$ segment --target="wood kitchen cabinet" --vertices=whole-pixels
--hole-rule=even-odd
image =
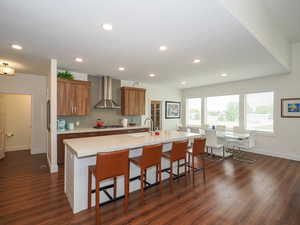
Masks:
[[[81,133],[80,133],[58,134],[57,139],[57,161],[59,165],[63,165],[64,163],[65,152],[64,147],[65,147],[63,141],[66,139],[80,138],[87,137],[103,136],[110,135],[124,134],[133,133],[148,132],[149,130],[149,128],[135,128],[133,129],[111,130],[107,130],[91,132]]]
[[[121,111],[122,115],[144,115],[145,113],[145,94],[146,90],[141,88],[127,87],[122,87],[121,90],[121,100],[122,98]]]
[[[58,116],[75,115],[85,115],[89,114],[90,110],[90,89],[91,83],[88,81],[69,80],[63,79],[58,78],[57,89],[57,112]]]

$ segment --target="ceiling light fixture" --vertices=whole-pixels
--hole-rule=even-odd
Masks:
[[[83,62],[83,59],[78,57],[76,57],[75,60],[77,62]]]
[[[15,70],[7,65],[9,64],[7,63],[2,63],[0,66],[0,75],[6,75],[11,76],[15,74]]]
[[[103,24],[102,27],[104,30],[108,31],[112,30],[112,25],[110,24]]]
[[[118,70],[120,71],[124,71],[126,69],[123,67],[119,67]]]
[[[182,81],[181,83],[182,85],[186,85],[186,81]]]
[[[160,46],[159,49],[161,51],[166,51],[167,50],[167,46]]]
[[[155,77],[157,75],[153,74],[149,74],[150,77]]]
[[[11,47],[14,49],[18,50],[22,50],[24,48],[21,46],[16,44],[12,44]]]
[[[226,77],[229,76],[225,73],[221,74],[222,77]]]
[[[195,59],[194,58],[193,63],[200,63],[200,59]]]

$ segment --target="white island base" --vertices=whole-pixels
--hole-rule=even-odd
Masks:
[[[172,135],[162,135],[155,137],[145,134],[145,136],[139,135],[136,136],[128,134],[110,136],[73,139],[65,140],[65,184],[64,189],[74,214],[79,212],[88,208],[88,166],[96,164],[96,153],[99,152],[117,150],[130,148],[129,157],[141,156],[142,146],[152,144],[163,143],[163,151],[170,151],[172,144],[169,142],[193,138],[200,135],[196,134],[181,132],[176,132]],[[117,197],[124,196],[124,176],[117,177]],[[151,184],[156,183],[155,167],[147,169],[147,181]],[[130,178],[136,177],[140,175],[140,168],[130,162]],[[130,182],[129,192],[132,192],[140,189],[140,179],[136,179]],[[111,200],[102,190],[100,193],[100,204]],[[113,180],[111,179],[101,182],[100,187],[101,187],[113,184]],[[169,161],[163,158],[162,159],[162,169],[169,168]],[[90,157],[91,151],[96,145],[98,150]],[[162,173],[162,179],[170,178],[168,173]],[[113,197],[113,188],[107,189],[107,192]],[[92,206],[95,206],[95,194],[92,194]],[[106,143],[112,140],[117,143],[111,143],[112,147],[110,148]],[[92,179],[92,188],[95,189],[95,179]],[[177,172],[177,162],[174,165],[174,171]],[[184,167],[180,167],[180,173],[184,172]],[[122,139],[126,140],[128,142],[122,142]],[[84,149],[88,149],[89,151],[84,151]],[[84,152],[88,155],[84,156]],[[77,155],[83,155],[80,157]]]

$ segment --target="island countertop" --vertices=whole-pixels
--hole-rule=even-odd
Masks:
[[[125,149],[130,149],[139,148],[148,145],[163,143],[168,143],[170,142],[184,140],[190,138],[200,137],[202,135],[195,133],[182,132],[174,131],[163,131],[158,135],[151,135],[149,132],[141,133],[124,134],[92,137],[83,138],[69,139],[64,140],[64,144],[68,146],[75,153],[78,158],[91,156],[95,155],[99,152],[107,152]]]
[[[138,129],[149,128],[145,126],[129,126],[127,127],[112,127],[99,129],[95,128],[78,128],[71,130],[57,131],[57,134],[65,134],[82,133],[99,132],[111,131],[124,130]]]

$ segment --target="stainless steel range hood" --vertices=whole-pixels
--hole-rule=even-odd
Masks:
[[[99,94],[100,98],[98,99],[101,99],[95,106],[96,109],[120,109],[120,105],[119,105],[115,102],[112,99],[112,78],[107,76],[104,76],[102,79],[102,89],[100,84],[99,86]]]

